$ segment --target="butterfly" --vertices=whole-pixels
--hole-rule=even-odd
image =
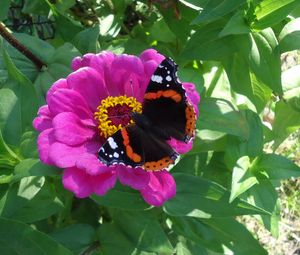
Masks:
[[[121,164],[133,168],[140,167],[147,171],[159,171],[168,167],[175,162],[179,155],[166,141],[172,138],[188,143],[193,139],[195,131],[196,121],[196,115],[193,106],[188,102],[186,92],[182,84],[177,76],[177,64],[170,58],[165,58],[160,64],[154,72],[146,89],[144,97],[142,114],[133,112],[131,116],[135,122],[124,127],[108,138],[99,151],[98,157],[100,161],[108,166],[114,164]]]

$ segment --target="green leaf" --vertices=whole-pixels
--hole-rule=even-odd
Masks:
[[[234,34],[248,34],[250,31],[250,27],[248,26],[244,12],[245,11],[238,11],[232,16],[224,28],[220,33],[219,36],[221,37]]]
[[[84,30],[80,32],[74,37],[73,41],[72,41],[74,45],[82,54],[89,53],[98,53],[100,48],[100,46],[98,40],[100,29],[99,31],[99,26],[96,25],[96,26]]]
[[[259,33],[252,33],[251,36],[250,66],[253,71],[257,77],[259,79],[265,84],[269,87],[275,92],[281,95],[283,94],[282,90],[281,79],[281,70],[280,53],[278,47],[277,48],[278,43],[273,30],[270,28],[264,30]]]
[[[295,19],[286,24],[280,33],[278,38],[279,40],[279,48],[281,53],[298,49],[300,49],[300,18],[296,18],[298,19]]]
[[[255,176],[254,177],[250,170],[251,163],[250,165],[250,160],[248,156],[243,156],[236,162],[236,166],[233,168],[232,177],[231,193],[230,198],[230,202],[231,202],[258,182],[258,181]]]
[[[32,128],[32,121],[37,111],[38,106],[37,95],[36,91],[33,85],[28,78],[21,73],[14,64],[8,54],[4,50],[4,59],[8,72],[10,79],[14,80],[14,86],[13,91],[18,98],[20,108],[19,111],[19,120],[21,127],[22,133]],[[30,100],[27,99],[30,98]]]
[[[73,224],[75,225],[70,225],[62,229],[57,230],[49,234],[52,238],[66,247],[75,253],[78,254],[82,252],[82,250],[86,248],[94,242],[96,236],[96,232],[94,228],[91,226],[87,224]]]
[[[238,136],[244,139],[248,139],[249,135],[249,129],[247,121],[243,114],[235,109],[228,101],[222,99],[212,98],[204,98],[201,102],[201,106],[199,110],[199,114],[198,125],[199,129],[205,129],[217,131]]]
[[[278,23],[285,18],[294,9],[298,6],[300,5],[299,1],[295,0],[263,0],[256,6],[255,11],[256,20],[253,22],[252,27],[256,29],[262,29],[273,26],[274,25]]]
[[[210,23],[199,28],[198,28],[194,34],[192,34],[190,40],[186,44],[182,52],[182,58],[190,60],[221,60],[226,57],[231,57],[236,50],[233,46],[235,38],[240,35],[233,36],[219,37],[220,32],[222,31],[225,25],[224,21],[221,20],[216,22]]]
[[[38,133],[33,131],[29,131],[22,134],[20,146],[20,154],[21,154],[23,158],[38,158],[37,145],[37,137]]]
[[[247,255],[258,254],[268,254],[253,237],[242,224],[238,223],[236,220],[229,218],[212,219],[206,220],[201,220],[193,218],[172,218],[172,229],[179,234],[196,243],[200,244],[206,248],[218,253],[223,254],[243,254]]]
[[[104,255],[109,254],[140,254],[139,251],[152,252],[163,254],[173,254],[173,248],[171,244],[158,221],[147,214],[143,213],[121,211],[117,211],[113,213],[114,224],[103,224],[99,230],[99,237],[101,241],[101,246],[100,248]]]
[[[228,144],[226,148],[225,156],[224,160],[228,168],[231,169],[235,166],[238,159],[243,156],[248,156],[253,158],[260,155],[263,151],[263,144],[264,146],[263,138],[264,140],[263,133],[263,126],[260,117],[254,112],[247,109],[242,111],[247,121],[249,128],[249,139],[242,141],[235,137],[228,137]]]
[[[2,0],[1,2],[0,17],[0,21],[4,20],[8,17],[7,16],[9,9],[10,4],[10,0]]]
[[[195,255],[193,254],[202,255],[208,255],[208,253],[205,248],[198,243],[196,243],[190,240],[183,237],[184,236],[179,236],[179,241],[176,246],[176,255]]]
[[[25,13],[30,14],[47,15],[49,12],[49,6],[48,6],[46,1],[34,0],[25,0],[24,7],[23,5],[22,12]]]
[[[248,195],[247,196],[250,203],[260,207],[267,211],[271,213],[271,215],[261,215],[259,216],[262,220],[266,228],[271,232],[273,236],[278,237],[279,232],[280,210],[280,205],[277,192],[272,184],[269,180],[259,180],[259,184],[254,186],[249,190],[247,191]]]
[[[244,201],[237,199],[233,202],[229,204],[230,193],[224,188],[218,184],[202,178],[180,173],[173,174],[177,184],[177,191],[175,197],[164,204],[164,209],[167,214],[174,216],[187,216],[200,218],[223,217],[250,214],[264,214],[266,212],[256,207],[252,206]]]
[[[39,73],[34,83],[34,85],[39,94],[40,104],[45,104],[44,97],[46,93],[52,84],[56,81],[61,78],[65,78],[71,71],[71,62],[73,58],[80,55],[77,49],[73,45],[66,43],[53,52],[53,54],[49,58],[47,62],[47,67]]]
[[[120,17],[120,16],[112,14],[109,14],[101,20],[100,27],[100,35],[103,37],[116,37],[120,31],[121,30]]]
[[[29,158],[24,160],[23,160],[17,165],[16,165],[14,173],[14,181],[18,181],[24,177],[35,176],[49,176],[58,175],[61,173],[61,169],[59,169],[53,166],[43,164],[40,160],[36,159]]]
[[[45,234],[36,230],[29,226],[23,223],[13,220],[6,219],[1,217],[0,220],[0,242],[1,244],[0,253],[4,255],[20,254],[25,255],[39,254],[56,255],[72,255],[72,252],[61,245]]]
[[[201,11],[199,15],[193,22],[195,24],[203,23],[206,22],[210,22],[222,17],[233,11],[246,2],[245,0],[237,0],[233,1],[229,0],[212,0],[214,1],[209,1],[202,11]]]
[[[56,196],[54,188],[50,184],[46,183],[44,178],[36,177],[28,177],[21,180],[20,184],[15,184],[10,187],[5,197],[1,199],[1,204],[3,204],[1,216],[8,218],[11,218],[25,222],[34,222],[43,219],[47,218],[52,215],[59,212],[63,207],[62,203]],[[36,210],[38,206],[39,210]]]
[[[256,174],[257,178],[267,178],[271,180],[280,180],[287,179],[292,177],[296,178],[300,176],[300,167],[299,167],[294,163],[290,160],[283,156],[274,154],[263,154],[257,159],[256,163],[253,167],[252,171]]]
[[[273,125],[272,134],[273,138],[275,141],[274,148],[278,147],[288,136],[288,135],[297,130],[300,128],[300,112],[296,110],[295,109],[292,105],[287,102],[281,101],[280,101],[276,103],[275,110],[275,117]]]
[[[231,58],[227,58],[222,61],[226,71],[232,90],[240,94],[247,96],[255,106],[258,112],[262,111],[269,100],[271,96],[272,90],[269,88],[260,80],[257,77],[250,68],[248,57],[244,55],[247,51],[242,50],[241,52],[234,54]]]
[[[226,147],[227,143],[227,137],[224,133],[215,131],[207,130],[198,130],[196,133],[196,138],[193,145],[193,150],[189,153],[192,154],[201,152],[216,151],[224,151]]]
[[[13,36],[31,51],[35,55],[43,61],[47,63],[50,57],[55,51],[54,47],[48,43],[36,37],[25,34],[18,33],[14,33]],[[2,45],[0,43],[0,48],[6,50],[8,54],[11,58],[13,62],[20,71],[24,75],[33,82],[37,76],[39,71],[35,65],[30,60],[17,50],[8,43],[9,42],[4,41]],[[7,69],[4,62],[1,58],[4,58],[2,50],[0,52],[0,70],[4,75],[3,80],[7,80],[8,76],[7,73]]]
[[[181,43],[183,47],[191,34],[191,30],[192,30],[197,27],[192,25],[191,24],[192,20],[198,15],[197,11],[191,8],[186,8],[182,5],[178,5],[178,9],[181,15],[181,19],[174,19],[174,11],[170,8],[162,12],[161,13],[167,25],[171,31],[176,37],[177,41],[177,45],[176,50],[180,50],[178,49],[179,43]]]
[[[146,203],[145,203],[141,196],[139,192],[132,190],[131,188],[120,185],[119,185],[105,194],[105,196],[100,196],[92,195],[91,197],[97,204],[113,208],[123,209],[130,210],[144,210],[151,207]]]
[[[170,30],[166,24],[164,20],[165,19],[161,19],[159,20],[158,20],[154,23],[149,32],[152,39],[153,38],[152,40],[155,40],[163,42],[170,43],[174,42],[176,39],[175,35]]]
[[[15,154],[5,142],[3,138],[1,130],[0,131],[0,169],[10,169],[14,167],[20,161],[19,157]]]

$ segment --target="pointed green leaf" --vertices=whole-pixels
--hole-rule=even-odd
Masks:
[[[233,168],[232,177],[231,193],[230,198],[230,202],[231,202],[258,182],[258,181],[255,176],[251,173],[250,166],[251,165],[250,160],[248,156],[243,156],[236,162],[236,166]]]

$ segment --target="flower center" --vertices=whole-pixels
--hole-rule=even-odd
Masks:
[[[124,96],[112,97],[111,96],[102,100],[100,105],[96,108],[99,110],[94,113],[94,118],[99,122],[98,126],[100,133],[100,135],[106,138],[112,135],[120,129],[125,126],[134,122],[131,117],[132,112],[142,113],[142,107],[141,103],[137,102],[134,97],[128,97]]]

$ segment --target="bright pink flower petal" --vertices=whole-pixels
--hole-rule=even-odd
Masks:
[[[91,180],[93,185],[93,189],[94,193],[100,196],[106,195],[104,194],[116,185],[115,184],[117,180],[117,175],[115,169],[111,169],[110,171],[107,171],[98,175],[89,177]]]
[[[71,112],[62,112],[54,117],[52,124],[53,124],[54,132],[56,140],[67,145],[74,146],[82,144],[87,141],[91,139],[95,135],[96,131],[96,127],[94,126],[92,121],[90,121],[90,126],[87,125],[87,121],[83,121],[75,114]]]
[[[175,196],[176,192],[176,184],[174,179],[170,173],[168,171],[164,170],[165,171],[155,172],[151,172],[150,175],[150,180],[149,184],[145,188],[141,190],[141,194],[146,202],[154,206],[160,206],[166,201],[170,199]]]
[[[73,89],[80,93],[85,100],[89,106],[91,111],[95,112],[97,108],[100,104],[101,100],[108,96],[108,92],[103,79],[100,75],[95,69],[88,67],[83,67],[75,72],[71,73],[67,78],[68,85]]]
[[[125,90],[125,84],[129,85],[128,96],[133,96],[134,89],[133,91],[131,88],[130,80],[136,82],[131,84],[134,88],[138,87],[139,79],[143,79],[142,78],[144,74],[144,69],[142,63],[139,58],[133,56],[124,55],[117,56],[111,64],[110,76],[107,78],[106,82],[111,85],[108,86],[109,94],[113,96],[116,96],[121,94],[126,95]]]
[[[112,168],[116,168],[114,167],[116,166],[108,167],[101,162],[99,160],[96,155],[97,154],[86,153],[82,155],[81,155],[76,162],[76,167],[85,170],[88,174],[93,175],[97,175],[104,172],[109,171],[107,170],[111,171]]]
[[[153,49],[148,49],[144,51],[140,54],[140,59],[144,62],[153,60],[154,61],[158,64],[157,65],[161,63],[165,58],[162,54],[158,53],[159,52]]]
[[[84,198],[87,197],[93,193],[93,186],[90,179],[90,176],[83,171],[75,167],[71,167],[73,168],[68,168],[64,170],[62,179],[64,187],[68,190],[74,193],[76,197],[80,198]]]
[[[38,117],[36,117],[33,121],[33,126],[36,130],[41,132],[47,129],[52,127],[52,118],[51,114],[47,105],[43,105],[45,106],[41,106],[38,111]]]
[[[198,105],[200,101],[200,96],[196,89],[195,85],[192,83],[188,83],[184,82],[183,85],[184,89],[185,88],[188,98],[189,101],[193,106],[198,117]]]
[[[49,158],[49,149],[51,145],[55,142],[54,133],[52,128],[48,129],[47,129],[40,133],[37,140],[38,150],[39,156],[42,162],[43,162],[51,165],[55,163]]]
[[[63,177],[63,183],[64,187],[74,193],[76,197],[80,198],[84,198],[89,196],[94,193],[98,195],[103,195],[109,190],[114,187],[115,183],[116,183],[117,177],[115,170],[112,170],[101,173],[100,174],[91,176],[83,170],[75,167],[71,167],[73,168],[68,168],[64,170]]]
[[[76,114],[82,119],[93,119],[93,114],[89,109],[89,108],[87,104],[81,95],[77,92],[73,90],[67,89],[60,89],[56,91],[53,94],[47,98],[47,100],[50,112],[54,115],[56,115],[63,112],[72,112]]]
[[[182,141],[177,140],[173,138],[171,138],[168,142],[168,143],[171,147],[175,149],[175,151],[179,153],[180,154],[184,154],[191,150],[193,146],[193,141],[191,141],[188,143],[186,143]]]
[[[67,89],[69,88],[67,83],[66,79],[60,79],[53,83],[53,84],[49,89],[47,93],[46,100],[48,103],[48,100],[57,90],[62,89]]]
[[[80,146],[76,147],[69,146],[65,144],[56,142],[50,146],[49,151],[49,158],[55,165],[59,167],[64,168],[75,167],[76,163],[81,156],[86,153],[89,153],[96,154],[99,148],[100,147],[98,143],[94,142],[90,142]]]
[[[129,168],[122,165],[120,165],[117,167],[118,171],[118,176],[120,181],[123,185],[127,185],[135,189],[140,190],[144,188],[149,183],[150,179],[150,173],[140,168]]]

